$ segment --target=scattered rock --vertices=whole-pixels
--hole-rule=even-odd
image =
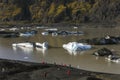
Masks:
[[[78,42],[84,42],[95,45],[106,45],[115,44],[119,44],[120,42],[120,37],[109,36],[105,36],[107,37],[100,38],[86,39],[79,40]]]
[[[106,48],[103,48],[99,50],[94,52],[93,55],[98,56],[106,56],[113,55],[112,51],[110,51],[110,50]]]
[[[112,76],[119,77],[119,75],[110,74],[100,73],[94,72],[78,69],[77,69],[70,67],[58,65],[53,65],[49,64],[45,63],[47,64],[37,63],[28,62],[18,61],[12,60],[0,59],[0,80],[100,80],[105,79],[105,76]],[[120,80],[118,79],[108,78],[110,79],[108,80]],[[102,79],[97,78],[97,76],[102,76]]]

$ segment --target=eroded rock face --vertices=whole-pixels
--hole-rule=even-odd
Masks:
[[[106,48],[103,48],[99,50],[94,52],[93,55],[98,56],[106,56],[113,55],[112,51],[110,51],[110,50]]]
[[[77,23],[88,22],[105,23],[119,23],[120,19],[120,0],[0,0],[0,20],[3,21],[20,21],[24,20],[31,21],[31,20],[33,21],[45,23],[51,23],[68,22]]]

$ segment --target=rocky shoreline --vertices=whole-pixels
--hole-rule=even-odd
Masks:
[[[119,27],[120,25],[120,24],[112,23],[66,23],[68,22],[64,23],[39,23],[25,22],[17,22],[19,23],[15,22],[3,22],[5,23],[0,23],[0,28],[7,28],[18,27],[16,28],[23,27],[30,27],[41,26],[54,27],[60,27],[64,28],[69,27],[76,27],[74,26],[81,28],[112,28]]]
[[[70,66],[62,65],[52,64],[48,64],[44,62],[40,63],[26,62],[14,60],[0,59],[0,80],[118,80],[120,79],[119,74],[112,74],[102,73],[94,72],[78,69],[73,68],[69,65]]]

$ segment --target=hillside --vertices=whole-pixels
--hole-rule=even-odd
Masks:
[[[42,23],[60,23],[64,22],[75,23],[119,23],[120,21],[120,0],[0,0],[0,22],[20,21],[28,21]]]

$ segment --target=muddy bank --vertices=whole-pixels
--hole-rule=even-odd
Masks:
[[[63,65],[59,65],[53,64],[55,65],[44,63],[45,62],[40,63],[26,62],[12,60],[0,59],[0,80],[120,80],[120,75],[116,74],[111,74],[99,73],[93,72],[82,70],[75,69],[73,68],[69,65],[70,66]]]
[[[1,24],[0,22],[0,27],[2,28],[6,28],[19,27],[17,28],[22,27],[30,27],[41,26],[54,27],[59,27],[57,28],[61,27],[64,28],[68,27],[69,28],[77,26],[77,27],[82,28],[111,28],[120,27],[120,24],[108,23],[47,23],[43,24],[39,23],[33,23],[30,22],[26,23],[7,23]]]

